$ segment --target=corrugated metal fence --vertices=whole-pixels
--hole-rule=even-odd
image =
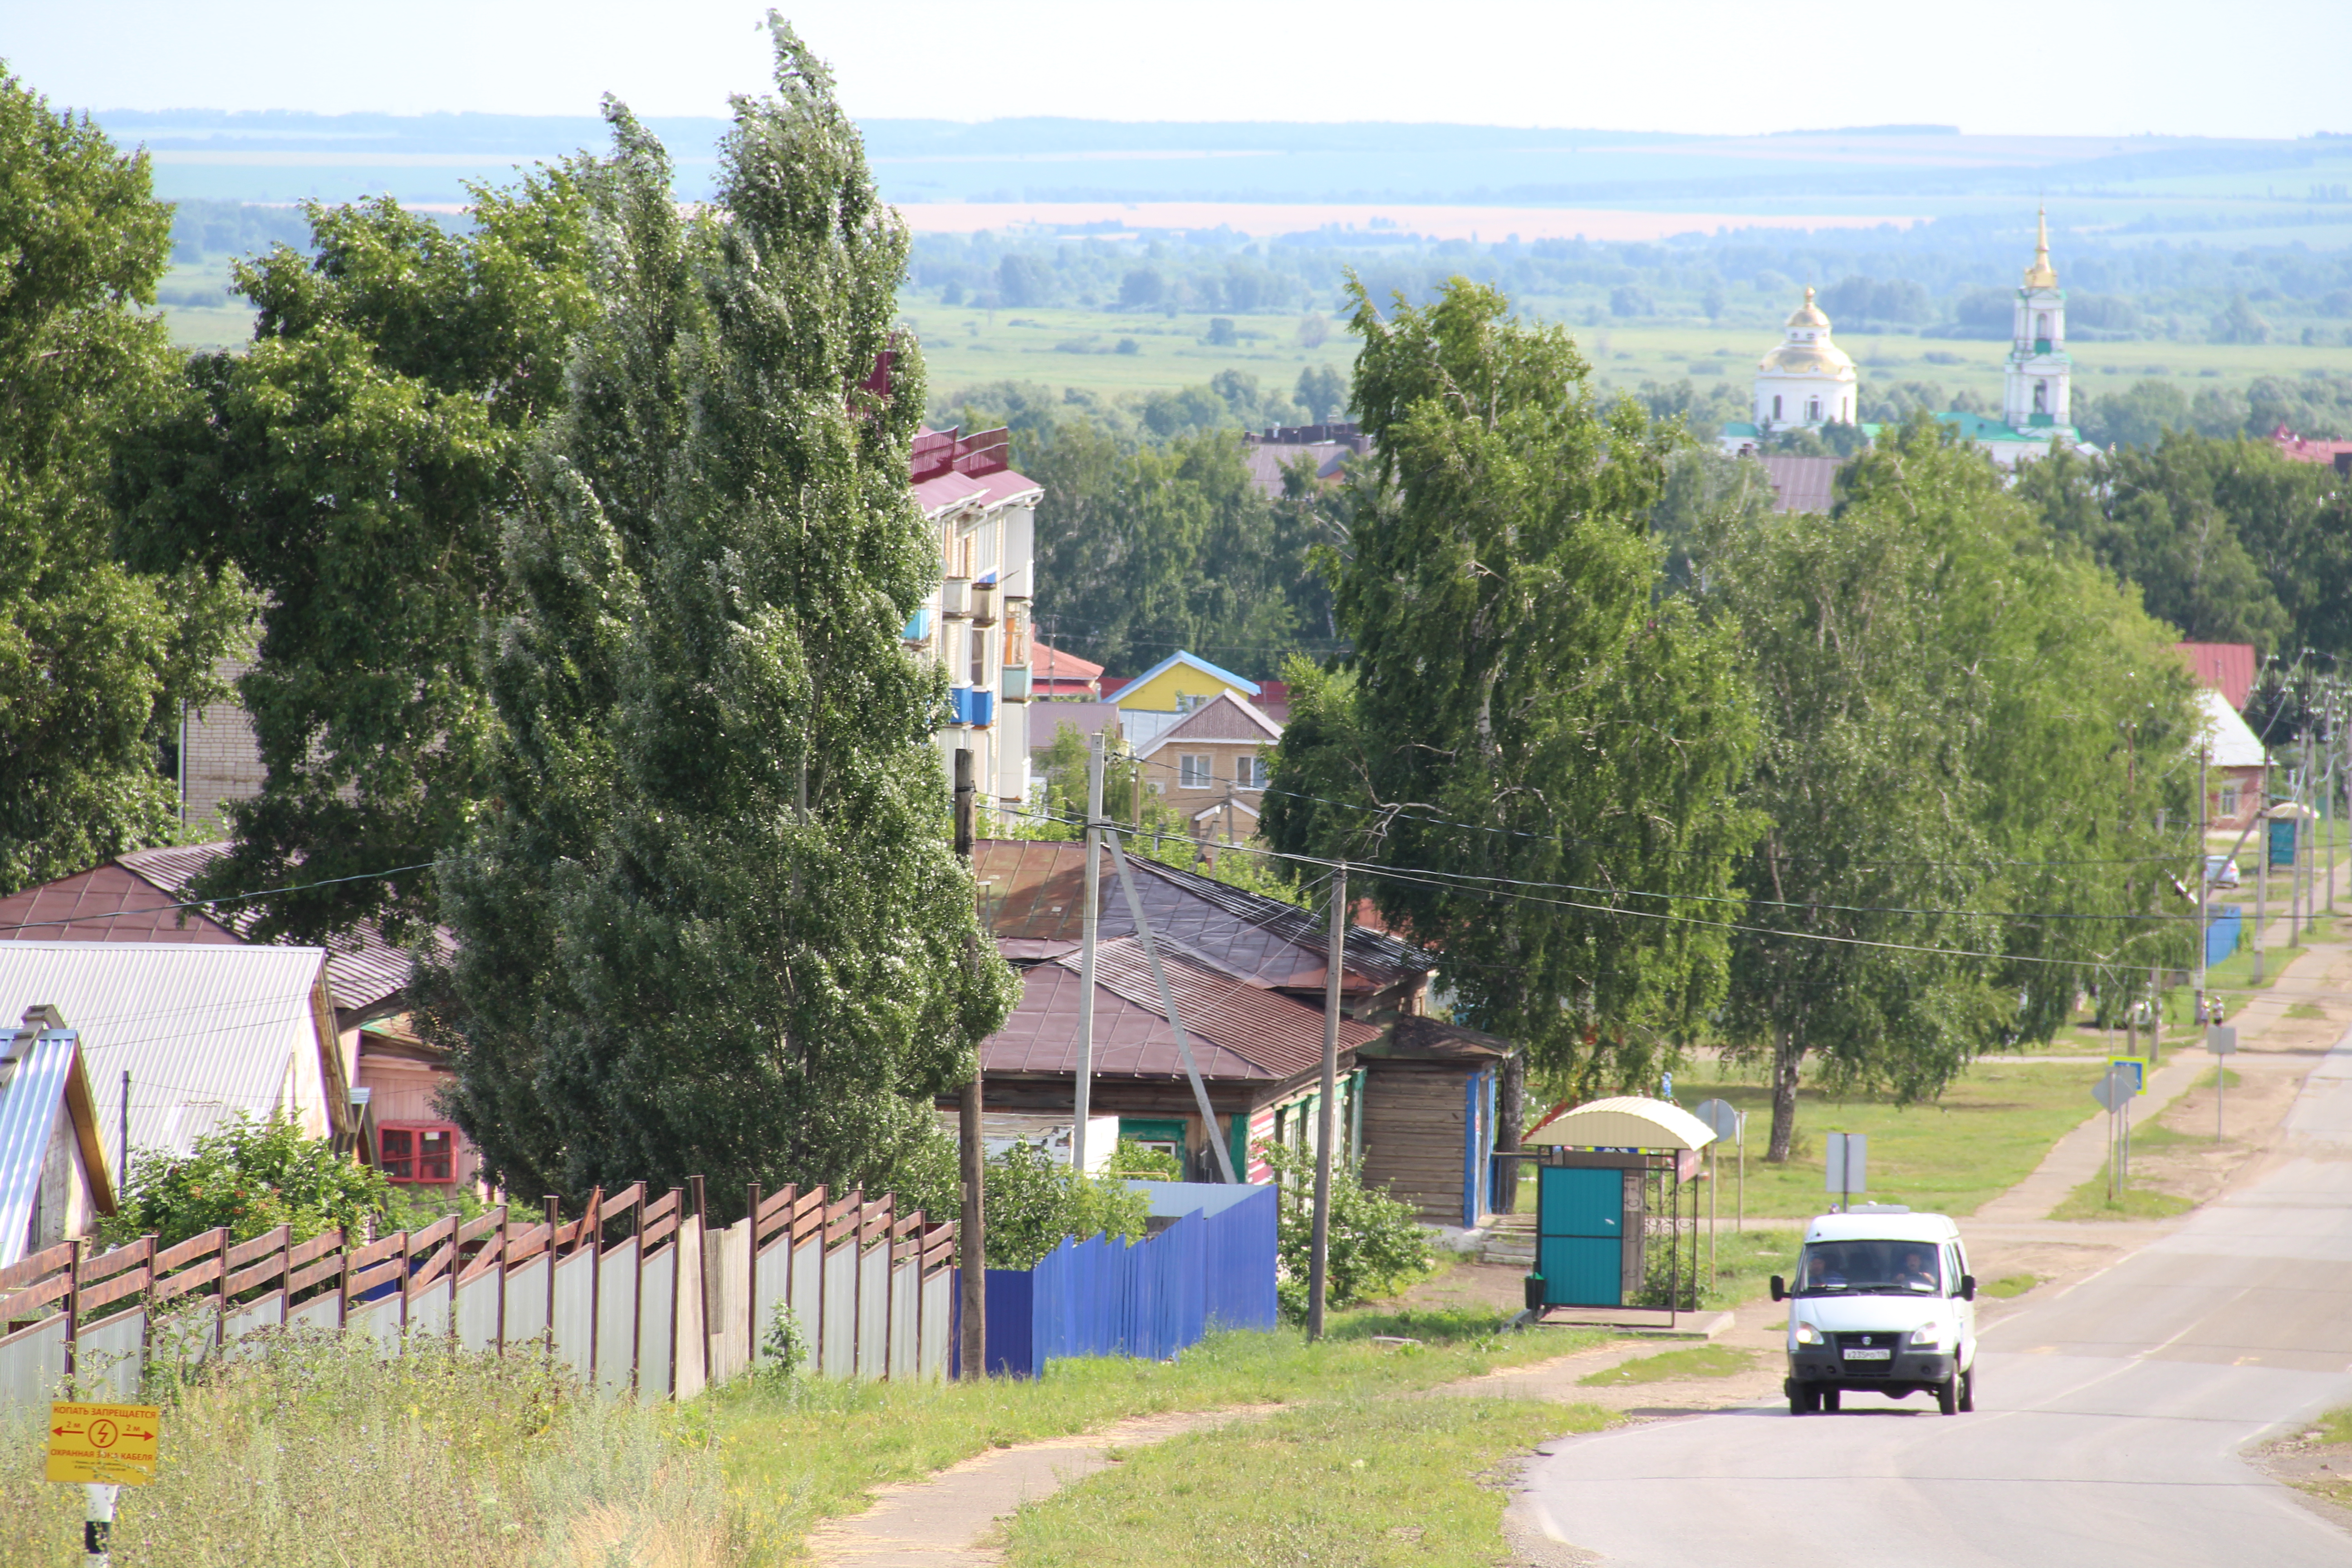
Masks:
[[[2242,905],[2214,905],[2210,915],[2206,931],[2206,961],[2208,964],[2218,964],[2233,954],[2240,944],[2242,928]]]
[[[452,1335],[472,1350],[552,1352],[598,1387],[681,1399],[772,1358],[765,1340],[780,1309],[788,1309],[802,1329],[805,1371],[835,1377],[939,1377],[948,1366],[955,1228],[855,1190],[831,1200],[824,1187],[748,1193],[746,1217],[725,1228],[709,1228],[698,1179],[651,1199],[641,1183],[614,1194],[593,1194],[580,1216],[564,1222],[552,1197],[540,1214],[501,1206],[471,1222],[447,1218],[424,1229],[369,1240],[335,1231],[296,1243],[286,1226],[238,1244],[219,1229],[161,1249],[151,1237],[90,1258],[79,1243],[53,1247],[0,1272],[0,1406],[45,1403],[68,1373],[78,1373],[85,1394],[134,1395],[151,1353],[200,1360],[253,1331],[294,1323],[373,1333],[395,1349],[406,1334]],[[156,1343],[159,1320],[173,1323],[168,1348]]]
[[[1083,1355],[1127,1355],[1162,1360],[1199,1342],[1213,1328],[1272,1330],[1276,1325],[1276,1191],[1272,1186],[1130,1182],[1150,1198],[1156,1233],[1137,1243],[1106,1239],[1065,1240],[1032,1270],[988,1270],[986,1356],[989,1372],[1035,1376],[1053,1360]]]

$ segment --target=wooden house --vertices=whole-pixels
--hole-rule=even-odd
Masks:
[[[0,1032],[0,1269],[63,1241],[91,1235],[100,1217],[116,1212],[116,1186],[79,1038],[58,1007],[37,1005],[26,1008],[20,1026]]]

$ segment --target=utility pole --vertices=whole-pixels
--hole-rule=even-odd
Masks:
[[[1348,922],[1346,863],[1340,862],[1334,869],[1330,891],[1326,989],[1326,1009],[1311,1244],[1307,1335],[1310,1342],[1323,1336],[1328,1253],[1331,1174],[1336,1131],[1337,1058],[1342,993],[1344,946]]]
[[[973,1076],[961,1090],[959,1111],[961,1204],[959,1226],[961,1324],[960,1352],[961,1376],[969,1381],[986,1377],[985,1355],[984,1170],[982,1070],[976,1041]],[[974,853],[976,803],[973,752],[968,748],[958,747],[952,759],[955,853],[970,866]],[[976,963],[977,952],[969,954]]]
[[[1087,1136],[1093,1063],[1096,963],[1099,919],[1099,861],[1105,785],[1106,736],[1099,727],[1090,737],[1082,898],[1082,935],[1078,1028],[1080,1038],[1072,1138],[1072,1165],[1075,1173],[1084,1173],[1088,1168]]]
[[[2265,982],[2265,948],[2267,916],[2267,890],[2270,879],[2270,821],[2267,803],[2261,798],[2267,791],[2258,789],[2255,825],[2257,850],[2255,856],[2257,912],[2252,964],[2252,982],[2258,987]]]
[[[2304,868],[2304,931],[2305,935],[2316,935],[2316,875],[2318,861],[2318,846],[2315,831]],[[2310,726],[2306,723],[2303,739],[2303,791],[2307,817],[2315,826],[2317,820],[2315,801],[2314,753]]]
[[[2210,1028],[2207,1000],[2208,963],[2210,927],[2210,880],[2207,862],[2209,822],[2208,784],[2209,747],[2200,746],[2197,800],[2198,827],[2196,841],[2195,872],[2199,931],[2197,942],[2194,993],[2195,1016],[2201,1031]]]

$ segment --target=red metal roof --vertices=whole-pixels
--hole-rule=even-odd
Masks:
[[[2282,425],[2273,431],[2272,440],[2276,449],[2290,459],[2323,465],[2344,466],[2342,459],[2352,455],[2352,441],[2308,438],[2298,436]]]
[[[2244,710],[2258,672],[2254,647],[2251,644],[2180,642],[2174,645],[2176,651],[2185,658],[2200,686],[2221,693],[2234,710]]]
[[[0,938],[50,942],[181,942],[244,945],[260,913],[254,906],[226,906],[213,915],[173,909],[199,873],[229,848],[224,842],[131,851],[112,864],[21,891],[0,901]],[[409,984],[410,953],[386,944],[372,926],[327,943],[329,988],[336,1008],[348,1012],[373,1009],[397,994]]]
[[[1104,674],[1104,667],[1065,651],[1054,648],[1033,636],[1031,645],[1034,688],[1041,694],[1073,696],[1096,694],[1096,684]]]
[[[1325,1020],[1320,1010],[1218,971],[1162,947],[1163,969],[1203,1080],[1282,1080],[1313,1069],[1320,1062]],[[1176,1078],[1183,1072],[1181,1056],[1139,943],[1125,937],[1097,943],[1093,1064],[1097,1074]],[[1025,970],[1024,997],[1002,1029],[981,1046],[985,1072],[1075,1074],[1078,1065],[1079,958],[1074,953]],[[1343,1054],[1380,1037],[1381,1026],[1342,1019],[1338,1041]]]

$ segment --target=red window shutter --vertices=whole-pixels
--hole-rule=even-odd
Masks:
[[[413,1134],[410,1131],[386,1129],[380,1132],[379,1165],[387,1179],[393,1181],[413,1180],[415,1165]]]

